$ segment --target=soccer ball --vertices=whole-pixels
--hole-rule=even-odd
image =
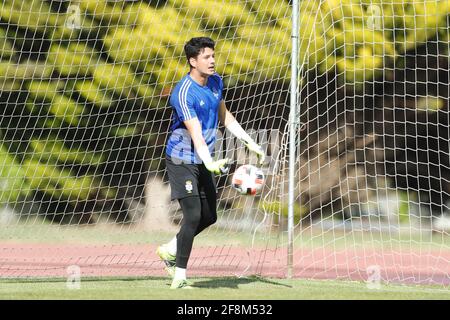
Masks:
[[[255,195],[262,189],[264,182],[264,175],[262,171],[256,167],[252,165],[243,165],[237,168],[232,177],[232,181],[231,183],[233,188],[241,194],[246,195]]]

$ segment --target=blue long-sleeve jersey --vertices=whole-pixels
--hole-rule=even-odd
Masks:
[[[183,77],[175,87],[171,94],[169,102],[173,110],[172,120],[170,128],[170,132],[166,146],[166,154],[170,159],[182,161],[183,163],[198,164],[202,162],[195,151],[190,135],[183,122],[196,117],[200,122],[203,136],[211,154],[213,156],[215,146],[218,121],[218,108],[222,99],[223,81],[219,75],[216,73],[209,77],[206,85],[202,86],[193,80],[189,74]]]

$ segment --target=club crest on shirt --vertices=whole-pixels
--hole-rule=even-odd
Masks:
[[[188,194],[189,192],[189,194],[192,193],[193,188],[192,181],[190,180],[186,180],[185,184],[185,188]]]
[[[216,89],[213,89],[213,94],[217,100],[219,98],[219,94]]]
[[[203,100],[200,101],[200,106],[203,106],[205,104]]]

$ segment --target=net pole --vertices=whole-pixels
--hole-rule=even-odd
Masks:
[[[289,132],[289,174],[288,197],[288,237],[287,268],[287,278],[292,278],[293,272],[293,251],[294,247],[293,243],[294,235],[294,203],[295,199],[294,190],[294,185],[296,149],[296,143],[295,139],[296,129],[297,80],[298,46],[298,38],[299,32],[298,28],[299,8],[299,0],[294,0],[292,7],[292,33],[291,38],[292,44],[291,67],[290,94],[290,103]]]

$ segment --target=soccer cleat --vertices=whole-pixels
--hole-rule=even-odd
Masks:
[[[174,279],[172,282],[170,289],[194,289],[186,279]]]
[[[166,245],[162,245],[158,247],[156,252],[160,259],[165,263],[166,267],[165,269],[171,277],[173,277],[175,270],[176,256],[170,253]]]
[[[167,266],[165,269],[168,274],[171,278],[173,278],[175,274],[175,266]]]

